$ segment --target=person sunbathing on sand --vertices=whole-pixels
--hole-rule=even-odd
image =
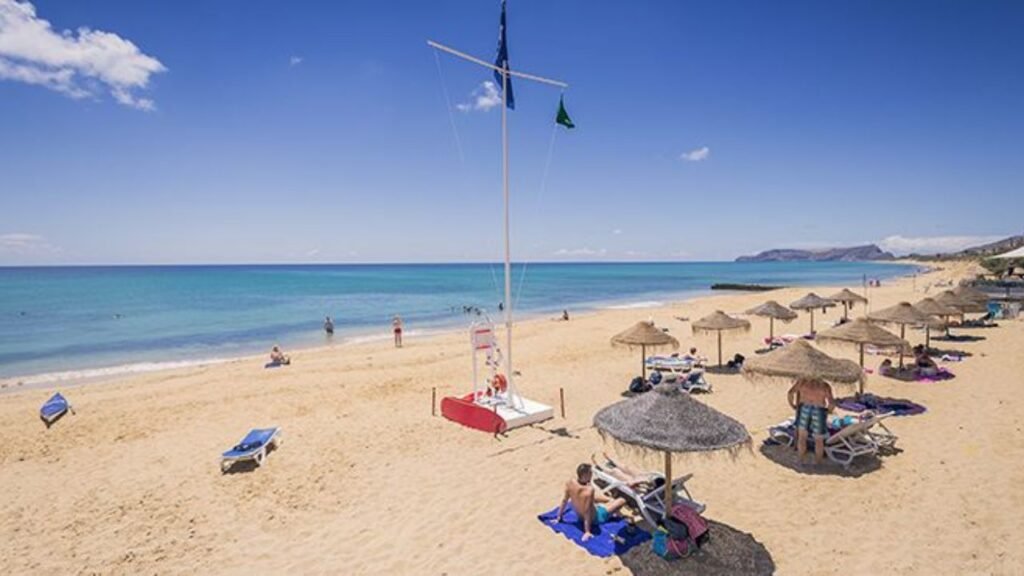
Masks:
[[[924,346],[918,344],[914,349],[916,367],[919,374],[926,375],[935,375],[938,371],[938,367],[934,360],[930,356]]]
[[[576,469],[576,477],[566,482],[563,498],[553,524],[561,522],[567,504],[571,504],[577,515],[582,520],[584,531],[582,541],[587,542],[592,536],[592,527],[594,523],[599,525],[609,520],[611,516],[625,505],[626,501],[622,498],[611,498],[598,489],[591,485],[593,472],[590,464],[582,463]]]
[[[274,345],[272,349],[270,355],[271,361],[273,364],[286,365],[290,364],[290,357],[283,353],[278,345]]]

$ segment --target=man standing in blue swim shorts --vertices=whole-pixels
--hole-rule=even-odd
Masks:
[[[789,403],[796,411],[797,416],[796,423],[797,434],[796,447],[801,463],[806,455],[808,434],[813,433],[815,446],[815,464],[821,464],[824,457],[824,445],[827,434],[827,415],[834,409],[835,403],[831,387],[824,380],[804,378],[796,381],[789,391],[788,396]]]
[[[582,521],[584,532],[582,539],[586,543],[592,536],[592,527],[595,523],[599,525],[610,519],[611,515],[618,511],[626,502],[622,497],[613,499],[591,485],[592,475],[592,468],[590,464],[582,463],[577,467],[576,478],[570,480],[566,483],[563,498],[557,515],[553,522],[556,524],[560,522],[565,511],[566,505],[571,502],[573,508]]]

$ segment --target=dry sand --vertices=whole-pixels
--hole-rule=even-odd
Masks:
[[[534,519],[559,502],[560,487],[578,463],[603,446],[590,421],[596,410],[616,400],[637,369],[638,353],[612,349],[607,338],[638,320],[652,317],[688,346],[695,341],[705,354],[714,354],[712,339],[695,339],[675,316],[698,317],[715,309],[738,313],[770,297],[787,304],[808,290],[789,289],[769,294],[718,295],[656,309],[603,311],[560,322],[540,320],[519,324],[516,352],[521,388],[529,398],[557,405],[559,387],[565,387],[568,415],[497,439],[430,416],[430,392],[459,395],[470,389],[471,365],[464,333],[409,340],[401,351],[380,343],[296,352],[291,367],[268,371],[256,360],[142,375],[65,390],[77,410],[47,431],[35,415],[51,390],[24,390],[0,396],[0,573],[122,574],[133,573],[526,574],[625,574],[620,558],[595,559]],[[743,422],[754,436],[754,448],[738,458],[678,458],[674,468],[695,473],[690,486],[712,519],[751,534],[769,550],[779,574],[1024,574],[1024,398],[1024,322],[1004,321],[998,328],[970,331],[987,339],[958,345],[974,356],[952,367],[958,378],[935,384],[909,384],[870,377],[868,391],[914,399],[930,408],[925,415],[889,419],[903,451],[851,475],[809,474],[776,463],[758,450],[766,427],[790,415],[783,384],[751,383],[736,375],[711,375],[716,391],[700,399]],[[221,475],[217,457],[252,426],[283,426],[285,442],[258,471]],[[916,293],[909,278],[872,291],[872,309],[923,297],[926,284],[964,274],[962,266],[916,278]],[[726,352],[752,355],[768,323],[753,317],[753,333],[726,341]],[[804,314],[780,332],[806,331]],[[821,327],[838,316],[834,310],[817,318]],[[853,359],[853,350],[828,350]],[[924,337],[915,331],[908,336],[914,344]]]

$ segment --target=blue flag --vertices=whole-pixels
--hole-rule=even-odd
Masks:
[[[507,44],[506,27],[506,1],[502,0],[500,21],[499,28],[499,39],[495,66],[506,70],[510,70]],[[506,106],[510,109],[515,109],[514,98],[512,87],[511,78],[503,82],[503,75],[496,70],[494,73],[498,89],[501,90],[504,85],[507,92],[505,95]]]

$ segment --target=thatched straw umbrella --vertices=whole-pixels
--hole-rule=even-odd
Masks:
[[[835,341],[856,344],[859,350],[859,363],[862,370],[864,366],[864,351],[865,345],[872,345],[877,347],[906,349],[910,347],[906,341],[895,335],[863,318],[859,318],[852,321],[822,332],[817,335],[817,340],[822,342]],[[859,383],[858,395],[863,394],[864,379]]]
[[[658,386],[651,392],[615,403],[602,409],[595,415],[593,423],[604,439],[610,437],[620,443],[644,450],[664,452],[666,503],[664,514],[666,518],[671,511],[673,498],[671,457],[673,453],[707,453],[724,450],[735,451],[751,442],[750,435],[742,424],[730,417],[692,398],[675,386]]]
[[[797,340],[772,353],[747,360],[742,369],[742,373],[749,379],[764,377],[786,379],[815,378],[834,383],[852,384],[861,382],[864,377],[862,368],[856,363],[849,360],[834,358],[818,350],[805,340]]]
[[[654,349],[667,346],[676,349],[680,346],[678,340],[655,326],[653,322],[647,321],[640,321],[630,328],[612,337],[611,342],[613,346],[640,347],[641,353],[642,376],[646,380],[646,351],[648,347]]]
[[[843,319],[847,321],[849,310],[857,303],[862,303],[866,304],[868,299],[845,288],[844,289],[828,297],[828,300],[841,303],[843,306]]]
[[[902,302],[898,304],[869,314],[868,319],[875,321],[900,325],[900,338],[905,340],[905,329],[907,325],[927,325],[931,320],[930,316],[924,312],[920,311],[915,308],[908,302]],[[899,355],[899,367],[901,370],[904,366],[904,356],[902,348]]]
[[[953,289],[953,293],[964,299],[981,304],[987,307],[987,303],[991,298],[987,293],[966,285],[960,285]]]
[[[930,349],[930,331],[932,327],[943,328],[948,328],[948,320],[950,316],[954,316],[959,314],[958,310],[952,307],[942,304],[931,298],[925,298],[914,304],[915,308],[924,313],[936,318],[936,322],[930,322],[925,324],[926,332],[926,341],[925,345],[926,349]],[[938,318],[942,318],[941,322]]]
[[[774,321],[777,319],[787,323],[798,317],[796,313],[773,300],[769,300],[763,304],[747,311],[746,313],[763,317],[768,317],[770,321],[770,339],[774,339]]]
[[[983,313],[987,312],[987,306],[975,300],[968,299],[963,297],[951,290],[946,290],[933,298],[938,303],[958,310],[961,316],[968,313]]]
[[[790,308],[797,310],[806,310],[810,312],[810,333],[814,334],[814,310],[819,308],[824,309],[828,307],[832,307],[836,305],[833,301],[821,297],[812,292],[790,304]]]
[[[750,327],[750,321],[732,317],[721,311],[715,311],[715,312],[692,323],[692,329],[695,334],[706,332],[717,332],[718,356],[718,365],[722,367],[722,332],[726,330],[736,330],[749,331]]]

